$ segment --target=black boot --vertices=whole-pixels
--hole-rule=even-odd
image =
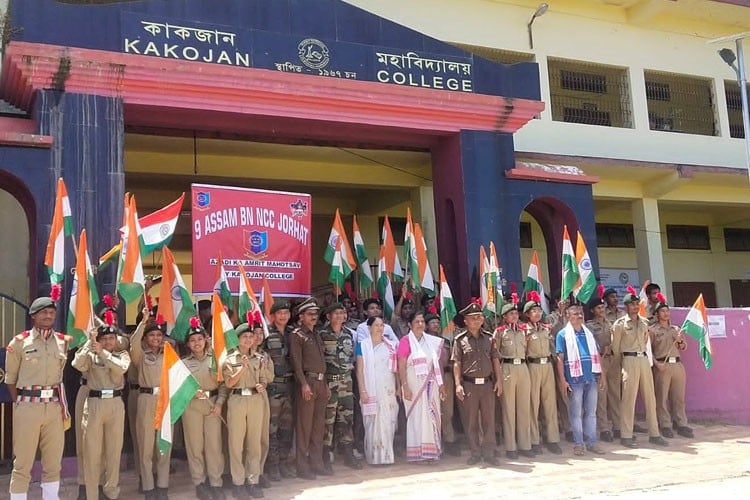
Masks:
[[[168,500],[168,488],[161,488],[157,487],[156,489],[155,487],[156,493],[156,499],[159,500]]]
[[[296,478],[297,476],[295,471],[285,460],[281,460],[279,464],[279,471],[282,478]]]
[[[281,477],[280,469],[278,464],[266,464],[265,471],[264,475],[271,481],[276,482],[281,481],[282,475]]]
[[[79,485],[78,492],[77,500],[87,500],[86,489],[85,485]]]
[[[322,459],[323,465],[323,471],[325,471],[326,475],[332,475],[333,471],[331,461],[331,447],[325,446],[323,449],[323,455]],[[324,472],[319,472],[320,474],[324,474]],[[317,473],[319,471],[314,471]]]
[[[204,482],[196,486],[196,497],[200,500],[213,500],[213,496],[211,491],[208,486]]]
[[[262,473],[259,477],[258,485],[262,488],[265,489],[270,488],[272,485],[270,481],[266,475]]]
[[[222,487],[215,487],[211,486],[210,489],[211,494],[213,500],[226,500],[226,496],[224,492]]]
[[[345,464],[349,467],[353,469],[359,470],[363,468],[362,463],[354,457],[353,448],[351,444],[347,445],[343,445],[342,448],[344,459]]]

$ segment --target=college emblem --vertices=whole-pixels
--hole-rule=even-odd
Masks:
[[[330,60],[328,47],[321,41],[313,38],[309,38],[301,41],[298,46],[298,54],[301,61],[304,65],[312,69],[321,69],[328,65]]]
[[[210,192],[196,192],[196,207],[201,210],[204,210],[210,207]]]
[[[252,258],[261,259],[266,257],[266,252],[268,249],[268,232],[264,231],[252,230],[254,231],[244,231],[243,245],[244,249],[248,252],[248,256]]]
[[[295,202],[290,204],[291,213],[293,217],[302,217],[307,215],[308,207],[307,203],[301,200],[302,199],[297,199]]]

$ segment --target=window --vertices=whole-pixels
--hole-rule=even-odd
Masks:
[[[629,224],[596,224],[597,246],[604,248],[635,248],[634,232],[633,225]]]
[[[533,248],[531,225],[529,222],[520,222],[520,248]]]
[[[750,251],[750,229],[746,228],[724,228],[724,238],[726,251]]]
[[[396,246],[404,246],[404,240],[406,224],[406,218],[393,217],[389,217],[389,223],[391,230],[393,234],[394,240]],[[379,228],[381,237],[382,239],[382,231],[384,223],[384,217],[379,217]]]
[[[704,226],[680,225],[667,225],[666,227],[668,248],[673,249],[710,250],[710,241],[708,227]]]
[[[677,132],[712,136],[717,135],[714,102],[713,88],[711,80],[696,77],[651,71],[645,71],[645,91],[647,100],[650,129],[658,131]]]
[[[627,70],[623,68],[593,64],[577,61],[550,58],[548,62],[552,115],[553,120],[570,123],[627,128],[632,127],[629,84]]]
[[[742,110],[742,102],[741,93],[739,85],[736,81],[725,81],[725,94],[727,106],[727,110],[729,121],[730,137],[735,138],[745,138]]]

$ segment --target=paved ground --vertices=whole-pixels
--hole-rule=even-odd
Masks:
[[[711,425],[695,427],[695,439],[672,438],[670,447],[665,449],[648,446],[646,435],[638,435],[642,448],[631,450],[616,444],[602,443],[608,453],[603,456],[573,457],[571,444],[563,444],[564,454],[560,457],[548,453],[534,461],[524,460],[509,462],[503,459],[499,468],[469,467],[465,465],[466,452],[462,458],[449,457],[434,465],[417,465],[400,463],[390,466],[369,467],[357,472],[336,464],[336,476],[315,481],[292,480],[265,490],[266,498],[276,499],[397,498],[503,498],[527,494],[536,499],[555,498],[641,498],[651,499],[713,497],[736,498],[747,497],[750,486],[750,427]],[[186,500],[195,498],[185,462],[176,459],[170,494],[171,500]],[[126,471],[122,477],[122,500],[142,498],[136,491],[137,485],[133,471]],[[75,481],[66,479],[61,490],[62,500],[75,499],[77,492]],[[6,498],[9,476],[0,476],[0,498]],[[33,485],[29,497],[34,500],[42,498],[37,485]]]

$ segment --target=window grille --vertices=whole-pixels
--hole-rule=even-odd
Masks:
[[[730,137],[735,138],[745,138],[742,111],[742,102],[741,93],[739,85],[736,81],[725,81],[725,94],[729,121]],[[748,86],[748,92],[750,95],[750,86]]]
[[[650,125],[650,130],[706,135],[717,135],[712,82],[707,79],[696,77],[652,71],[644,71],[645,87]]]
[[[668,249],[711,250],[710,244],[709,231],[707,226],[682,225],[667,225],[666,228]]]

